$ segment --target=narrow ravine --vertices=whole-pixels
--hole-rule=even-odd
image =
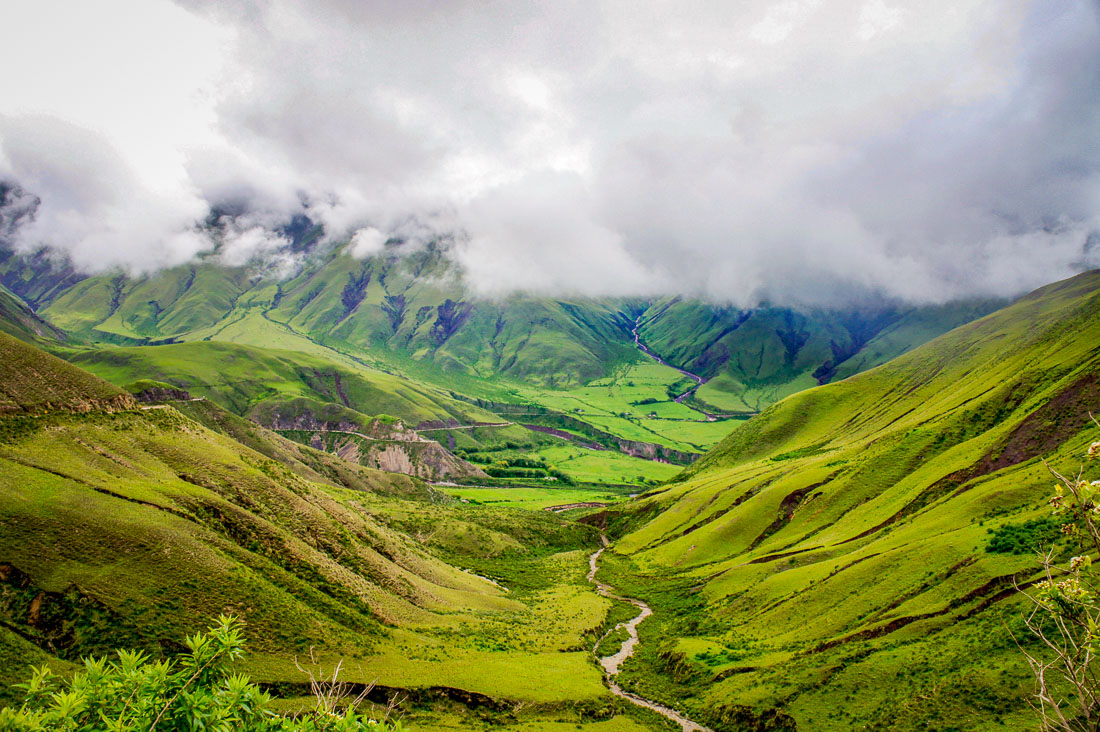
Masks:
[[[686,402],[707,380],[696,374],[670,364],[654,353],[641,341],[638,332],[641,316],[635,322],[631,332],[636,346],[640,351],[660,364],[673,369],[696,382],[696,385],[684,392],[674,397],[674,401],[702,414],[710,421],[716,421],[719,416],[707,412]]]
[[[610,599],[628,602],[639,608],[639,613],[631,619],[612,628],[608,633],[613,632],[621,627],[627,630],[629,636],[622,644],[618,652],[610,656],[597,658],[603,668],[608,687],[612,693],[636,705],[653,711],[680,725],[684,732],[711,732],[709,729],[689,719],[670,707],[623,690],[615,681],[623,663],[632,656],[639,641],[637,626],[654,612],[645,602],[638,599],[625,597],[615,594],[610,586],[600,583],[596,579],[599,558],[608,545],[607,536],[601,536],[603,546],[589,557],[590,570],[586,578],[595,586],[598,593]],[[597,642],[594,653],[600,644]]]

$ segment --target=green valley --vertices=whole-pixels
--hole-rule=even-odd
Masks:
[[[618,2],[321,0],[42,0],[3,3],[0,20],[0,378],[0,732],[1100,732],[1100,0]]]
[[[358,260],[337,249],[316,254],[295,278],[278,282],[208,262],[137,279],[43,275],[41,262],[7,259],[2,434],[3,651],[11,684],[27,663],[49,661],[64,672],[81,656],[127,645],[158,656],[173,652],[172,630],[196,631],[226,611],[243,619],[251,651],[244,667],[288,712],[309,707],[309,685],[296,664],[312,650],[329,669],[340,659],[349,685],[373,684],[377,704],[400,697],[403,723],[410,729],[465,729],[472,718],[493,729],[668,729],[664,705],[711,729],[953,729],[995,729],[1026,724],[1029,673],[1013,637],[1027,642],[1014,586],[1037,577],[1028,537],[1050,537],[1039,500],[1043,457],[1067,465],[1090,441],[1084,416],[1097,395],[1100,279],[1094,272],[1041,290],[994,313],[994,301],[861,313],[736,310],[682,300],[472,300],[436,249],[403,253],[395,241],[384,256]],[[609,656],[630,636],[624,623],[643,605],[651,610],[619,675],[605,679],[592,651]],[[593,579],[611,587],[606,598],[585,577],[602,535],[610,539]]]

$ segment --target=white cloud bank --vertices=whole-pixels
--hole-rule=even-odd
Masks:
[[[212,246],[198,227],[213,207],[246,210],[219,254],[227,261],[277,257],[282,243],[269,229],[302,211],[325,224],[330,239],[351,239],[357,257],[376,253],[389,235],[456,233],[453,254],[474,286],[486,293],[687,294],[734,302],[843,303],[872,293],[923,303],[973,295],[1016,293],[1100,263],[1097,247],[1085,243],[1100,226],[1100,36],[1097,6],[1088,0],[1035,0],[1011,4],[989,0],[750,0],[746,2],[423,2],[144,0],[106,0],[101,4],[45,0],[10,11],[1,33],[0,174],[43,200],[34,222],[19,229],[21,246],[52,245],[89,270],[121,265],[142,271],[183,261]]]

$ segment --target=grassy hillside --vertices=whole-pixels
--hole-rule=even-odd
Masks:
[[[74,363],[116,384],[122,385],[142,379],[151,379],[171,384],[198,396],[204,396],[243,416],[267,402],[283,402],[299,398],[346,407],[370,416],[386,414],[400,418],[412,425],[431,420],[455,419],[461,422],[496,421],[496,416],[469,404],[457,401],[437,390],[394,375],[361,367],[345,366],[323,358],[299,352],[275,350],[214,341],[202,341],[159,346],[107,348],[76,353],[70,357]]]
[[[0,332],[0,413],[40,413],[56,411],[81,412],[124,409],[133,406],[133,400],[123,391],[60,359],[3,332]]]
[[[792,392],[871,367],[992,308],[990,303],[913,311],[885,307],[864,312],[804,312],[765,306],[745,311],[677,298],[653,302],[627,299],[541,298],[517,295],[500,300],[477,298],[464,283],[441,243],[414,244],[391,241],[380,255],[359,259],[350,255],[346,246],[320,246],[296,228],[294,250],[303,257],[301,270],[285,280],[266,276],[258,264],[232,268],[221,265],[215,252],[195,262],[136,278],[115,272],[86,277],[42,255],[14,255],[0,250],[0,281],[63,330],[91,342],[125,345],[146,345],[179,341],[213,340],[300,351],[349,364],[360,361],[403,371],[416,378],[482,397],[500,399],[499,380],[549,392],[574,389],[609,376],[624,365],[644,361],[633,345],[632,329],[637,325],[644,342],[670,363],[709,378],[696,399],[712,412],[756,412]]]
[[[638,320],[638,332],[643,342],[669,362],[709,379],[696,394],[696,399],[716,411],[759,411],[792,393],[867,370],[1003,305],[1002,301],[987,300],[907,309],[890,306],[854,311],[802,311],[771,307],[743,310],[672,297],[654,304]]]
[[[1025,583],[1037,573],[1033,548],[1048,532],[1044,500],[1050,481],[1040,458],[1073,472],[1091,439],[1087,412],[1100,406],[1100,273],[1092,272],[1042,289],[994,314],[963,326],[876,369],[789,397],[742,425],[670,487],[647,494],[610,523],[621,532],[606,576],[625,592],[646,598],[656,610],[655,621],[642,626],[642,655],[626,668],[636,688],[659,698],[677,698],[718,729],[738,729],[736,721],[777,709],[806,729],[1004,729],[1033,725],[1026,703],[1031,677],[1009,631],[1027,643],[1013,582]],[[1009,544],[1019,554],[994,551]]]
[[[244,670],[290,699],[305,692],[307,680],[293,661],[312,645],[329,666],[343,656],[351,680],[405,690],[412,729],[428,729],[471,717],[475,705],[481,720],[520,729],[531,725],[597,723],[596,729],[640,729],[637,714],[610,697],[587,650],[611,604],[591,591],[584,579],[586,551],[595,543],[595,532],[542,512],[466,507],[407,477],[372,471],[296,444],[203,401],[136,407],[115,388],[64,362],[0,335],[0,341],[50,387],[15,415],[0,415],[0,644],[5,684],[25,676],[26,664],[51,659],[63,670],[76,657],[121,646],[142,648],[155,656],[175,649],[181,634],[201,629],[216,613],[231,612],[244,618],[252,651]],[[19,368],[0,371],[0,385],[8,393],[24,390]]]

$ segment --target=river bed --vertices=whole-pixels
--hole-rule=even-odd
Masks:
[[[637,629],[638,625],[653,613],[650,607],[640,599],[624,597],[614,593],[612,588],[596,580],[599,557],[607,547],[607,538],[601,536],[604,546],[589,556],[590,570],[586,578],[594,585],[598,593],[608,598],[628,602],[639,609],[638,615],[610,630],[609,633],[623,627],[629,635],[615,654],[605,657],[597,657],[603,669],[608,686],[612,693],[637,705],[651,710],[680,725],[684,732],[711,732],[709,729],[687,718],[675,710],[660,703],[623,690],[614,679],[620,671],[623,663],[633,655],[639,640]]]

